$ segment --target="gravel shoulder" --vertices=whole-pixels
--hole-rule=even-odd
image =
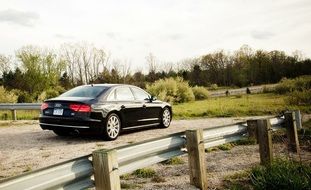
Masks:
[[[220,118],[185,120],[181,120],[173,121],[170,127],[166,129],[152,128],[136,131],[127,132],[123,134],[115,141],[105,141],[99,137],[89,136],[60,137],[49,131],[43,131],[39,126],[37,121],[22,121],[5,123],[5,126],[0,126],[0,180],[23,173],[58,163],[84,155],[91,154],[95,149],[110,148],[137,142],[195,128],[204,128],[240,122],[255,117],[246,117],[242,118]],[[238,146],[229,151],[220,151],[208,153],[206,157],[210,169],[209,176],[211,186],[217,187],[221,183],[219,176],[248,168],[259,163],[258,146]],[[158,164],[151,166],[166,180],[160,183],[153,182],[147,179],[141,180],[142,185],[138,188],[149,189],[196,189],[189,185],[189,180],[187,162],[187,156],[181,156],[186,164],[178,165],[168,165]],[[140,184],[139,180],[135,179],[126,183],[131,183]]]

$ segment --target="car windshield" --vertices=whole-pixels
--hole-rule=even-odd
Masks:
[[[94,98],[96,97],[108,87],[105,86],[81,86],[74,88],[66,92],[59,96],[62,97],[85,97]]]

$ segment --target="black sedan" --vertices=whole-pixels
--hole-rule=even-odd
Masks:
[[[111,84],[93,84],[91,85],[85,85],[74,88],[53,99],[46,100],[42,105],[39,119],[41,128],[45,130],[53,130],[57,135],[64,136],[74,133],[87,132],[94,132],[100,134],[108,140],[115,140],[123,129],[130,129],[143,127],[158,126],[165,128],[169,127],[172,117],[172,109],[170,104],[158,100],[140,88],[131,85]]]

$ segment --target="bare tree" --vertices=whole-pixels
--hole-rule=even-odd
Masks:
[[[6,71],[6,73],[10,71],[12,65],[11,60],[12,59],[8,56],[7,56],[0,54],[0,71],[2,76]]]

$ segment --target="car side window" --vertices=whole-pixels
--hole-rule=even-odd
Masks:
[[[133,92],[136,99],[137,100],[145,100],[151,98],[148,96],[150,96],[149,94],[142,90],[138,88],[131,88]]]
[[[109,95],[107,98],[107,101],[114,101],[115,99],[115,90],[113,90]]]
[[[134,97],[132,92],[129,87],[120,87],[116,89],[116,100],[126,101],[127,100],[134,100]]]

